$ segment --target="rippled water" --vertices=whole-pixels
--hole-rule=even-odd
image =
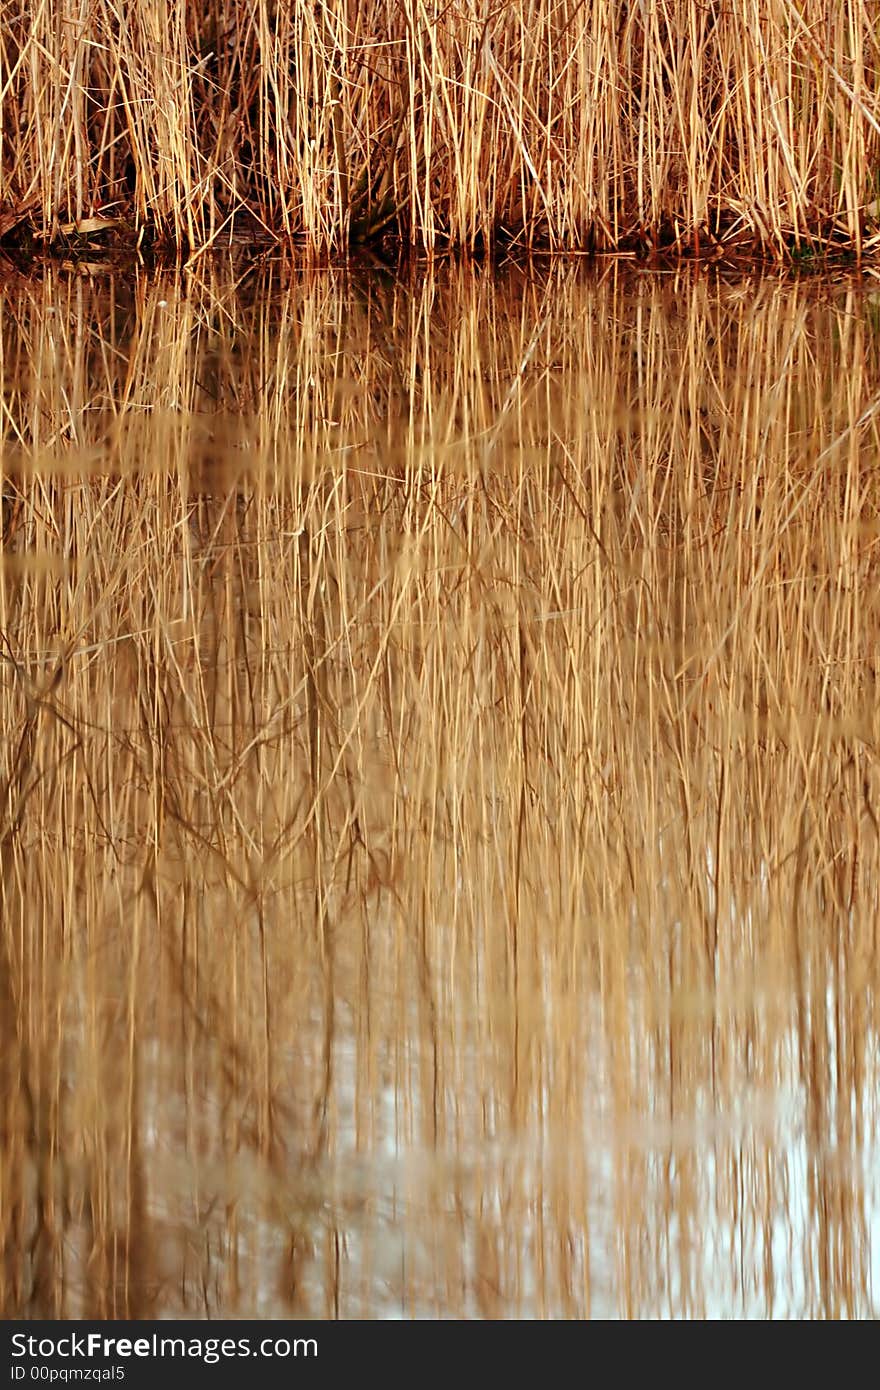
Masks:
[[[651,273],[562,262],[497,275],[450,265],[408,277],[215,265],[189,277],[46,273],[0,286],[3,532],[0,566],[0,1291],[3,1316],[303,1316],[872,1315],[878,1254],[878,635],[880,319],[872,283]]]

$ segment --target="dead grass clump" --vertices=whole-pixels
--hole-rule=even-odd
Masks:
[[[417,247],[493,248],[498,242],[575,249],[670,246],[681,252],[748,247],[780,257],[813,255],[832,246],[861,253],[875,242],[880,112],[877,14],[865,0],[845,0],[831,8],[817,0],[760,0],[756,3],[678,0],[647,4],[557,0],[459,0],[433,10],[417,0],[363,4],[326,0],[316,6],[215,0],[209,6],[136,0],[122,8],[115,0],[0,0],[0,235],[19,230],[50,241],[148,235],[189,251],[255,234],[297,243],[317,255],[390,233]]]

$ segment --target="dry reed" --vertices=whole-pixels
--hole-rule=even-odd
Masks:
[[[478,1316],[733,1312],[870,1312],[877,1207],[878,1067],[878,447],[876,308],[857,290],[667,278],[592,280],[563,266],[494,282],[458,271],[387,289],[341,275],[249,283],[210,277],[96,285],[79,276],[6,286],[2,296],[3,546],[0,558],[0,971],[3,1085],[0,1154],[0,1308],[5,1316],[459,1313]]]
[[[32,232],[42,239],[130,231],[194,250],[258,232],[324,254],[390,232],[419,247],[494,247],[499,241],[575,249],[672,246],[680,250],[752,247],[780,257],[843,244],[859,255],[875,242],[880,151],[879,14],[875,0],[631,0],[614,6],[606,0],[455,0],[435,8],[416,0],[323,0],[316,5],[270,0],[159,4],[154,0],[0,0],[0,232]]]

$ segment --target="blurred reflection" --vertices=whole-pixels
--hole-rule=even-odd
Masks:
[[[878,321],[875,297],[854,285],[590,271],[564,264],[490,276],[451,267],[405,284],[350,274],[214,268],[201,279],[44,278],[1,293],[0,810],[0,1308],[4,1316],[468,1316],[870,1314],[877,1235],[878,636]]]

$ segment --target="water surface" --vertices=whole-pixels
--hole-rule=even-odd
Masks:
[[[57,270],[2,285],[0,641],[0,1307],[4,1316],[581,1317],[591,1315],[872,1315],[878,1255],[878,914],[880,846],[877,701],[880,363],[877,298],[868,283],[636,272],[563,263],[491,275],[451,265],[407,279],[203,265],[199,275],[131,278]]]

